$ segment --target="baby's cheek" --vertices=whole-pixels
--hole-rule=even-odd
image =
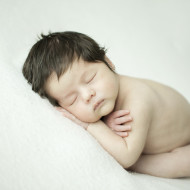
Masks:
[[[115,88],[115,91],[118,87],[118,85],[115,79],[113,79],[111,83],[110,81],[108,86],[110,90],[114,90]]]

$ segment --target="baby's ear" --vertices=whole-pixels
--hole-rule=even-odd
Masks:
[[[105,59],[106,61],[113,70],[115,70],[115,66],[110,59],[106,56],[105,55]]]

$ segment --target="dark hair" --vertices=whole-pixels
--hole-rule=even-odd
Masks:
[[[86,35],[81,33],[68,31],[64,32],[49,33],[48,35],[41,34],[41,38],[35,43],[31,49],[23,66],[22,72],[28,83],[32,85],[32,90],[39,94],[43,98],[47,98],[53,106],[59,106],[56,100],[48,95],[45,90],[45,84],[48,79],[53,72],[55,72],[58,78],[72,66],[74,60],[82,58],[84,61],[91,62],[96,62],[100,61],[103,62],[114,72],[107,62],[106,63],[105,57],[106,51],[104,47],[100,47],[93,39]]]

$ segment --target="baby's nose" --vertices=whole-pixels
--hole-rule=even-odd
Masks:
[[[91,98],[94,96],[95,96],[96,93],[95,92],[93,89],[87,89],[82,93],[84,93],[83,96],[83,98],[86,103],[90,102]]]

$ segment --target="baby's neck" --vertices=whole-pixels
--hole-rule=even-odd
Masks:
[[[119,75],[118,73],[118,78],[119,88],[118,95],[116,100],[114,110],[112,111],[120,110],[122,107],[123,103],[127,96],[127,92],[126,87],[127,89],[127,83],[128,77],[123,75]]]

